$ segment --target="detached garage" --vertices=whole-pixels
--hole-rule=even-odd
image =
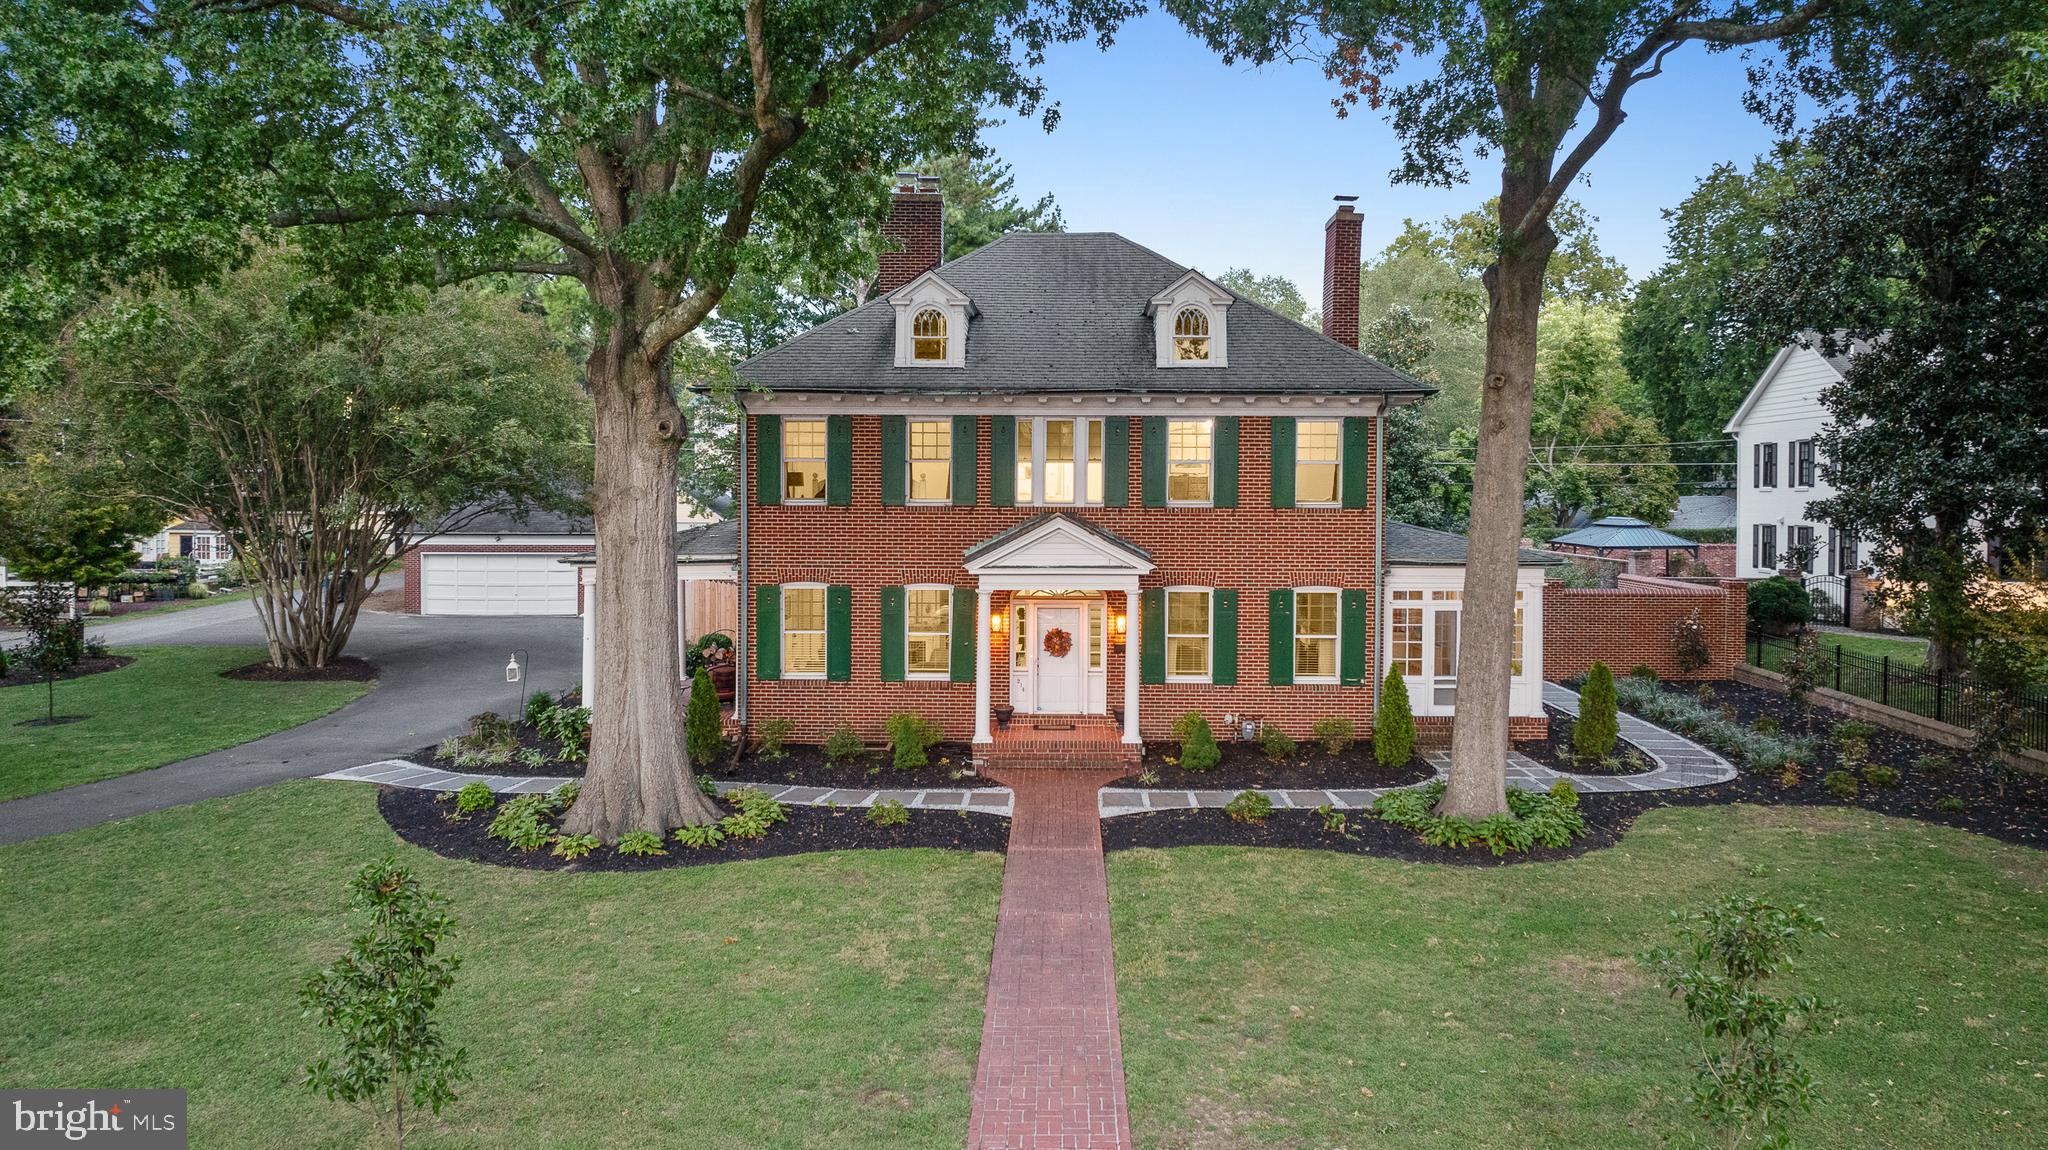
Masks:
[[[576,570],[561,561],[568,556],[589,553],[596,544],[590,519],[537,511],[528,515],[488,514],[467,522],[460,533],[437,535],[425,540],[405,557],[405,599],[408,612],[435,615],[577,615],[580,608]]]

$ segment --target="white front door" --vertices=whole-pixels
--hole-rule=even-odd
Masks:
[[[1088,653],[1085,608],[1040,606],[1036,609],[1031,658],[1034,669],[1034,710],[1041,713],[1067,714],[1086,710]],[[1065,635],[1064,652],[1057,655],[1047,647],[1047,637],[1056,630]]]

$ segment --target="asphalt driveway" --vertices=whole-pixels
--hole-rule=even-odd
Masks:
[[[524,648],[529,688],[556,691],[575,685],[580,676],[581,622],[573,617],[428,617],[364,611],[347,650],[379,667],[378,687],[324,718],[245,744],[143,772],[0,803],[0,844],[17,842],[399,755],[461,731],[470,715],[483,710],[514,711],[519,704],[519,688],[504,681],[504,666],[513,648]],[[251,603],[241,601],[105,623],[92,629],[111,645],[262,645],[263,637]]]

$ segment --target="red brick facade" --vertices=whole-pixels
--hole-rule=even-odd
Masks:
[[[1322,330],[1325,335],[1356,350],[1360,344],[1360,293],[1362,216],[1348,203],[1339,207],[1326,224]]]
[[[422,555],[432,553],[455,554],[502,553],[571,555],[588,553],[593,549],[586,543],[565,545],[528,543],[475,545],[471,544],[445,544],[427,543],[408,551],[401,562],[405,581],[403,596],[403,612],[418,615],[422,609]],[[579,579],[577,588],[578,612],[582,610],[583,587]]]
[[[1544,674],[1555,681],[1587,670],[1596,659],[1605,662],[1617,674],[1624,674],[1637,665],[1649,666],[1665,679],[1729,679],[1743,659],[1746,622],[1746,584],[1728,579],[1715,586],[1624,574],[1613,589],[1568,588],[1554,582],[1545,586],[1543,614]],[[1679,668],[1674,638],[1675,626],[1696,609],[1705,625],[1712,659],[1706,667],[1689,673]]]
[[[797,723],[797,739],[815,739],[843,722],[879,742],[888,714],[912,709],[943,725],[949,739],[967,741],[973,730],[974,685],[969,682],[883,682],[880,676],[880,588],[923,583],[951,584],[962,595],[976,592],[962,559],[966,549],[1048,509],[1042,506],[990,506],[990,419],[978,419],[976,506],[883,506],[880,489],[880,418],[857,415],[852,420],[853,475],[851,506],[779,505],[750,507],[748,525],[749,585],[742,599],[751,651],[756,650],[754,587],[806,582],[849,585],[852,590],[852,680],[758,680],[749,655],[749,718],[788,717]],[[1089,507],[1064,509],[1150,552],[1155,568],[1142,587],[1197,586],[1239,591],[1237,685],[1147,684],[1140,691],[1141,735],[1164,739],[1177,715],[1194,708],[1218,724],[1225,713],[1248,714],[1303,736],[1320,717],[1342,716],[1369,730],[1373,703],[1372,675],[1363,686],[1268,684],[1268,591],[1279,587],[1330,587],[1368,590],[1368,668],[1379,662],[1374,513],[1371,509],[1272,508],[1270,419],[1244,416],[1239,425],[1238,507]],[[1106,654],[1107,705],[1121,708],[1127,649],[1111,644]],[[1010,683],[1007,645],[991,648],[991,703],[1008,704]],[[1141,487],[1138,419],[1130,418],[1129,492],[1136,505]],[[758,434],[752,434],[742,482],[751,485],[757,465]],[[1110,595],[1107,614],[1134,615],[1122,594]],[[978,619],[976,642],[992,643],[986,617]],[[993,607],[1007,611],[1010,596],[998,593]]]
[[[873,294],[879,296],[890,292],[938,266],[943,260],[943,200],[934,187],[928,191],[909,185],[895,193],[882,233],[900,248],[882,253]]]

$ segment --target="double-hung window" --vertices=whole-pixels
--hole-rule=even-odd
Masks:
[[[1175,419],[1168,422],[1167,447],[1167,495],[1169,504],[1209,504],[1212,498],[1214,443],[1214,422],[1207,419]]]
[[[1303,419],[1296,422],[1295,502],[1299,506],[1339,506],[1341,501],[1341,422],[1337,420],[1319,420]]]
[[[917,503],[949,503],[951,496],[951,444],[952,426],[950,420],[910,420],[907,426],[908,447],[907,456],[909,502]]]
[[[1789,460],[1791,486],[1802,488],[1814,486],[1816,465],[1815,442],[1811,439],[1792,441],[1790,445],[1791,454]]]
[[[1339,611],[1340,595],[1336,590],[1300,590],[1295,593],[1294,679],[1295,683],[1334,683],[1338,681]]]
[[[1761,569],[1775,569],[1777,564],[1776,529],[1775,524],[1756,524],[1753,529],[1752,552],[1752,566]]]
[[[951,630],[953,589],[949,587],[910,587],[905,591],[905,635],[906,649],[905,668],[909,678],[944,678],[949,677],[951,665]]]
[[[1167,674],[1169,681],[1208,681],[1211,671],[1211,593],[1205,589],[1169,589],[1166,593],[1166,624]]]
[[[784,475],[783,502],[822,502],[826,497],[827,474],[827,425],[824,419],[785,419],[783,423],[783,465]]]
[[[1792,525],[1787,528],[1787,559],[1803,572],[1811,569],[1815,561],[1814,546],[1815,529],[1808,525]]]
[[[1016,422],[1016,496],[1019,502],[1047,505],[1096,505],[1102,502],[1104,490],[1104,421],[1099,418],[1019,418]]]
[[[782,675],[786,678],[823,678],[826,672],[826,588],[821,585],[789,585],[782,588],[781,622],[782,628]]]
[[[1763,489],[1775,488],[1778,484],[1777,475],[1778,460],[1777,443],[1773,441],[1755,444],[1753,448],[1753,487]]]

